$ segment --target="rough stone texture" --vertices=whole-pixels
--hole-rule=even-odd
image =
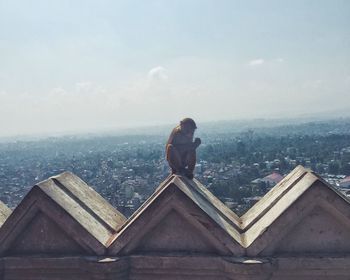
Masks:
[[[338,222],[333,221],[341,224],[345,231],[350,225],[350,208],[349,201],[338,193],[331,187],[311,173],[304,177],[305,182],[302,180],[294,186],[292,190],[287,193],[255,224],[244,235],[255,238],[249,247],[247,247],[247,254],[251,256],[272,256],[283,238],[292,231],[298,231],[298,227],[305,226],[300,222],[303,220],[309,223],[314,209],[322,209],[322,213],[328,213],[325,217],[325,221],[319,220],[319,223],[327,223],[329,215],[336,216]],[[332,239],[327,242],[332,242],[331,240],[337,239],[340,243],[337,247],[347,247],[348,241],[344,240],[335,231],[333,236],[327,235]],[[301,251],[299,254],[308,254],[308,252]],[[298,238],[306,239],[307,236],[301,236]],[[333,251],[328,254],[340,254]],[[323,249],[319,246],[321,256]],[[328,227],[333,227],[334,223],[328,225]],[[310,180],[312,176],[316,180]],[[315,235],[311,241],[318,235]],[[321,246],[321,241],[318,245]]]
[[[37,186],[59,205],[63,208],[75,219],[98,239],[105,244],[107,237],[104,235],[108,235],[107,231],[112,233],[117,231],[120,226],[125,222],[126,218],[112,206],[94,190],[78,177],[69,172],[64,172],[58,176],[52,177],[48,180],[41,182]],[[94,225],[91,224],[91,220],[95,221]]]
[[[214,280],[221,279],[234,280],[238,279],[243,280],[281,280],[285,279],[326,280],[348,280],[350,275],[350,263],[348,258],[343,257],[333,258],[327,257],[317,258],[295,257],[260,259],[254,259],[212,256],[165,256],[143,255],[135,255],[121,258],[115,257],[106,258],[86,257],[38,257],[34,258],[22,257],[3,257],[0,262],[0,279],[8,280],[21,279],[38,280],[48,279],[53,280],[64,279],[70,280],[87,279],[106,280],[119,279],[123,280],[132,279],[142,280],[157,279],[165,280],[182,279],[190,279],[197,280],[206,279]]]
[[[91,188],[75,175],[65,172],[58,176],[50,178],[34,186],[5,222],[0,229],[0,255],[8,255],[16,252],[16,254],[34,252],[37,245],[38,247],[38,253],[45,253],[52,252],[49,245],[53,240],[52,234],[59,228],[59,234],[64,235],[72,240],[84,249],[85,254],[91,254],[104,255],[106,252],[106,244],[112,235],[116,233],[118,229],[126,219],[106,201]],[[29,245],[22,244],[19,248],[18,242],[22,237],[19,236],[26,236],[26,242],[33,243],[33,248],[29,251]],[[70,255],[78,250],[74,250],[66,253]],[[63,245],[63,241],[56,241],[62,246],[70,246]],[[46,244],[46,248],[41,244]],[[17,249],[12,251],[12,247]],[[19,251],[20,247],[24,251]]]
[[[176,211],[172,210],[163,218],[161,223],[156,226],[141,240],[140,245],[137,249],[138,252],[180,252],[203,253],[216,253],[214,246],[211,246],[210,241],[188,221]],[[181,239],[181,242],[177,241]]]
[[[301,166],[298,166],[289,174],[282,180],[273,188],[261,199],[246,212],[241,218],[241,228],[246,230],[250,227],[268,211],[273,206],[292,188],[309,172]]]
[[[84,254],[83,248],[68,235],[52,220],[43,213],[40,210],[28,225],[27,225],[25,230],[18,235],[8,253],[10,255],[27,254],[25,255],[40,254],[74,255]]]
[[[309,213],[277,244],[274,254],[283,255],[325,255],[346,253],[350,252],[350,228],[345,226],[337,217],[333,215],[328,211],[318,206],[317,206]]]
[[[272,264],[264,260],[260,260],[254,261],[241,258],[235,258],[229,257],[225,258],[221,257],[189,256],[149,256],[139,255],[130,258],[130,279],[136,280],[153,279],[194,279],[198,280],[203,279],[213,280],[226,279],[240,279],[244,280],[253,279],[269,279],[273,270],[272,269]]]
[[[220,280],[315,279],[350,280],[350,204],[348,200],[314,173],[302,167],[298,167],[240,218],[216,198],[199,182],[179,176],[169,176],[140,208],[127,220],[82,181],[71,173],[65,173],[47,180],[35,186],[12,213],[0,205],[0,213],[5,213],[4,223],[0,228],[0,279],[12,280],[23,279],[37,280],[42,279],[131,279],[135,280],[164,279]]]
[[[119,233],[111,240],[111,244],[108,249],[109,254],[129,254],[136,251],[144,236],[164,221],[170,211],[175,211],[179,214],[176,221],[167,221],[171,227],[167,232],[172,232],[176,235],[180,236],[183,229],[177,227],[175,223],[179,223],[178,219],[179,215],[185,224],[191,225],[193,229],[193,234],[204,237],[210,245],[216,249],[216,253],[220,255],[243,255],[243,249],[235,238],[240,242],[240,235],[226,216],[213,205],[208,197],[202,196],[196,188],[196,184],[190,184],[188,179],[178,176],[173,176],[168,181],[168,183],[157,189],[155,193],[146,201],[144,205],[131,216]],[[177,239],[178,246],[182,247],[182,239]],[[197,251],[192,246],[191,250]],[[175,218],[174,214],[171,218]],[[198,248],[199,252],[202,249]]]
[[[254,242],[266,233],[266,236],[269,236],[274,223],[279,216],[282,215],[307,189],[318,179],[313,174],[309,173],[304,174],[300,174],[301,179],[291,177],[292,183],[290,184],[279,184],[276,186],[278,191],[282,193],[281,195],[277,196],[272,200],[267,199],[260,204],[263,208],[262,213],[258,212],[252,222],[247,223],[245,218],[250,216],[242,216],[242,224],[250,226],[244,226],[245,231],[242,235],[244,246],[248,247],[256,245],[260,247],[265,245],[261,242]],[[273,196],[275,190],[273,189],[266,195],[272,194]],[[259,205],[255,207],[255,211],[259,209]],[[281,191],[277,188],[282,186]]]
[[[3,257],[1,261],[2,270],[0,273],[0,279],[7,280],[13,280],[17,279],[26,280],[42,280],[46,279],[53,280],[82,280],[80,279],[109,280],[116,279],[125,280],[129,279],[128,276],[129,265],[127,259],[111,258],[86,257],[82,256],[78,257],[43,257],[39,256],[34,258],[24,257]]]

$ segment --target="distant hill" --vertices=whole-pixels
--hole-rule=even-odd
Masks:
[[[350,134],[350,117],[327,118],[305,117],[303,118],[294,118],[266,119],[262,118],[258,119],[240,120],[226,120],[206,122],[198,122],[198,135],[213,134],[239,134],[244,132],[253,131],[257,133],[276,135],[301,134]],[[167,137],[171,130],[176,124],[167,124],[165,125],[159,125],[106,130],[94,131],[87,133],[59,133],[52,135],[36,135],[30,136],[26,135],[0,138],[0,143],[19,141],[31,141],[42,140],[48,138],[59,138],[63,137],[68,138],[92,138],[97,137],[146,135]]]

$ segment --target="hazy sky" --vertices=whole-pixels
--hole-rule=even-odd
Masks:
[[[148,124],[175,123],[184,116],[190,116],[199,121],[260,117],[291,117],[309,113],[350,109],[350,1],[328,0],[253,1],[213,0],[126,1],[52,0],[0,0],[0,136],[55,131],[79,131]]]

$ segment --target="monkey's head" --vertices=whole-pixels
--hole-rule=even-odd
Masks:
[[[192,137],[194,133],[195,129],[197,129],[196,123],[195,123],[193,119],[189,118],[184,118],[184,119],[180,121],[180,124],[181,130],[184,134]]]

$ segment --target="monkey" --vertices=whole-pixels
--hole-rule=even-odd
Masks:
[[[176,126],[172,131],[166,144],[166,158],[172,171],[172,174],[184,175],[190,179],[193,179],[194,175],[194,171],[196,162],[196,150],[201,143],[201,139],[196,137],[193,143],[194,132],[197,128],[196,124],[192,118],[186,118],[181,120],[179,125]]]

